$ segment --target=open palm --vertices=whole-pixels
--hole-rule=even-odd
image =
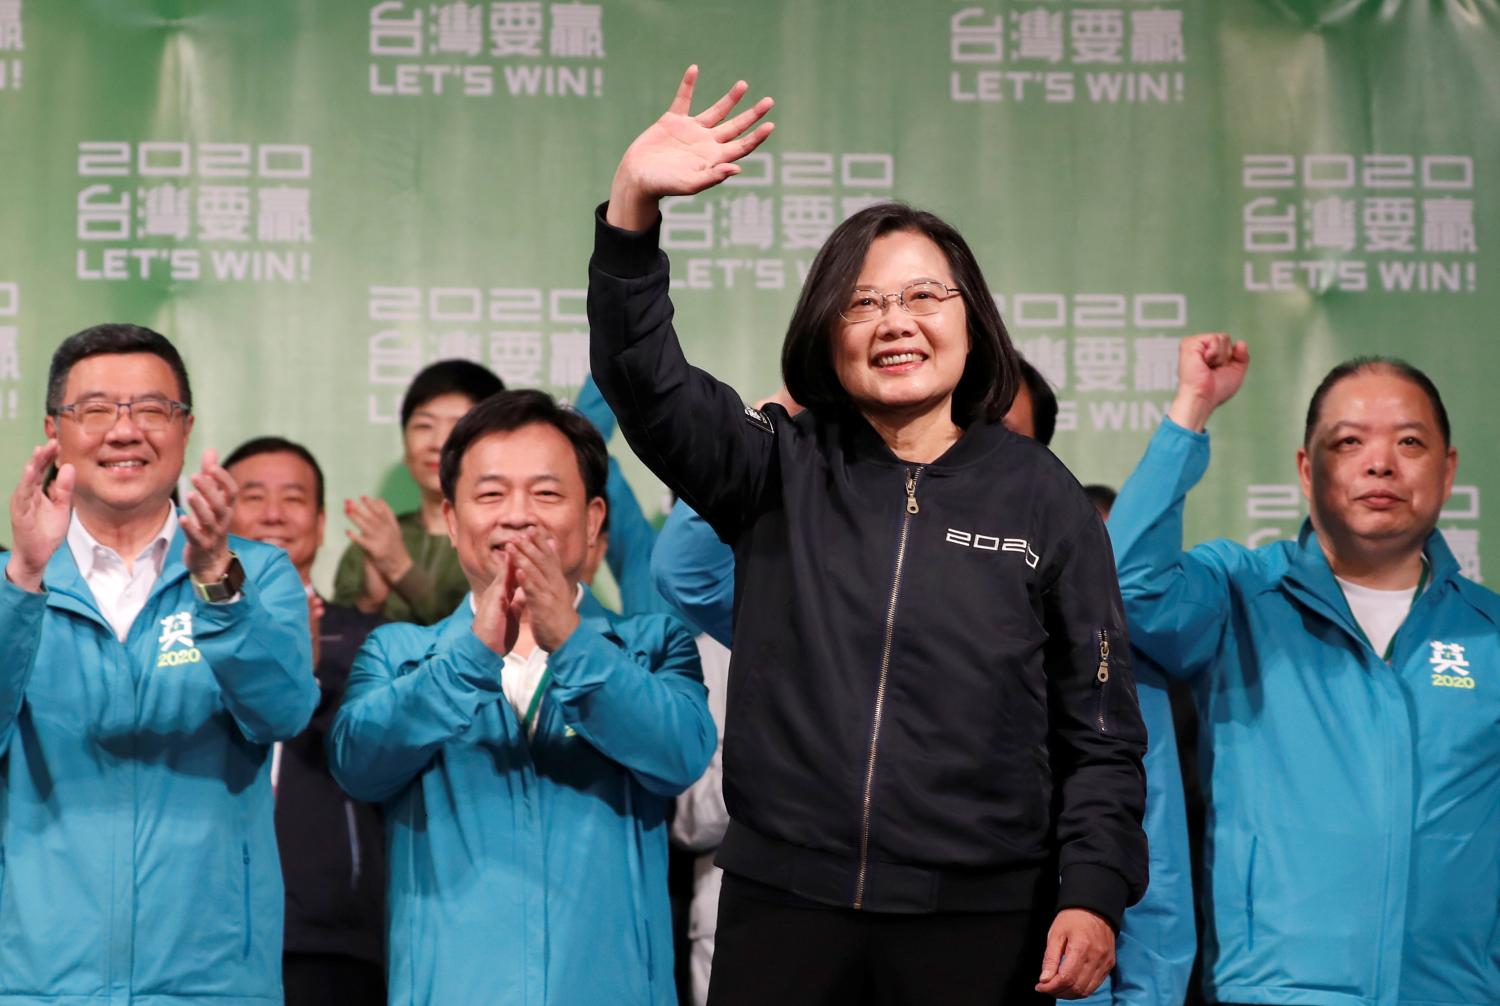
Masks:
[[[766,97],[747,110],[728,117],[749,88],[745,81],[739,81],[715,103],[695,116],[690,111],[699,68],[692,66],[686,71],[669,109],[630,144],[621,160],[612,189],[610,217],[616,225],[638,229],[653,220],[657,201],[664,197],[695,194],[740,172],[736,162],[751,152],[771,134],[773,124],[759,122],[775,103]]]
[[[57,440],[51,440],[34,450],[11,498],[11,514],[13,553],[11,580],[28,589],[35,589],[45,566],[65,538],[71,517],[75,470],[72,464],[62,464],[49,490],[46,484],[46,472],[60,454]]]

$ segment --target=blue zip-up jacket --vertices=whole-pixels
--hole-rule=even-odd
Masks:
[[[1146,803],[1143,825],[1148,842],[1151,883],[1140,901],[1126,910],[1117,940],[1116,965],[1098,990],[1081,1002],[1091,1006],[1179,1006],[1185,1000],[1197,948],[1192,879],[1182,775],[1169,695],[1163,672],[1136,648],[1132,646],[1132,660],[1142,717],[1147,727],[1148,747],[1143,761],[1146,775]]]
[[[696,627],[732,651],[735,560],[733,550],[721,541],[710,525],[684,501],[678,500],[662,527],[651,561],[651,572],[657,591]]]
[[[269,752],[272,742],[293,737],[307,724],[319,696],[312,673],[306,594],[284,551],[231,537],[247,576],[238,601],[216,605],[198,600],[181,559],[186,539],[180,529],[168,548],[161,574],[122,644],[99,611],[66,543],[47,565],[42,594],[0,581],[0,853],[0,1004],[7,1006],[262,1006],[281,1002],[283,889],[274,832]]]
[[[1125,912],[1117,942],[1117,964],[1103,985],[1085,1001],[1093,1006],[1115,1003],[1166,1006],[1183,1002],[1196,951],[1196,942],[1184,799],[1170,704],[1163,678],[1150,662],[1133,653],[1138,699],[1150,741],[1143,761],[1146,772],[1146,806],[1143,824],[1148,840],[1151,883],[1141,900]],[[651,564],[658,591],[699,628],[732,649],[735,560],[732,549],[720,541],[713,529],[683,501],[677,502],[663,526]]]
[[[535,732],[530,741],[501,688],[502,661],[472,633],[472,612],[467,597],[449,618],[429,628],[397,623],[375,629],[358,656],[330,741],[331,769],[351,796],[385,803],[389,857],[389,993],[391,1004],[543,1006],[600,1003],[668,1005],[675,1003],[670,914],[666,887],[667,811],[673,797],[702,775],[716,742],[693,635],[670,616],[589,617],[549,656]]]
[[[605,559],[619,589],[622,612],[627,616],[646,613],[677,614],[657,591],[652,579],[650,568],[657,532],[645,516],[616,459],[611,453],[608,459],[606,491],[609,536]],[[590,375],[581,388],[576,407],[597,429],[607,444],[616,430],[616,419]]]
[[[1204,779],[1210,796],[1205,855],[1206,992],[1217,1001],[1331,1006],[1468,1006],[1500,1001],[1500,597],[1463,577],[1441,534],[1435,531],[1424,546],[1432,577],[1395,636],[1389,665],[1360,632],[1309,523],[1296,538],[1252,550],[1223,539],[1182,551],[1184,497],[1207,469],[1208,438],[1165,420],[1116,502],[1110,521],[1133,643],[1164,667],[1194,679],[1203,729]]]

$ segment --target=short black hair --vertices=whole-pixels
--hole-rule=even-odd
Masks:
[[[1349,377],[1368,372],[1385,372],[1413,383],[1426,395],[1434,412],[1445,446],[1452,444],[1449,418],[1438,389],[1426,374],[1408,362],[1397,358],[1371,355],[1357,357],[1338,364],[1328,372],[1312,395],[1305,420],[1303,448],[1309,446],[1326,396],[1336,384]]]
[[[67,337],[54,352],[50,363],[46,396],[46,411],[51,416],[63,404],[62,399],[72,367],[81,360],[98,355],[144,353],[158,356],[167,363],[179,384],[179,400],[190,409],[192,405],[192,393],[185,365],[178,351],[166,337],[148,327],[125,323],[107,323],[90,327]]]
[[[312,469],[315,476],[317,510],[322,513],[325,504],[324,481],[324,474],[318,462],[308,449],[297,443],[278,436],[262,436],[244,442],[234,449],[222,463],[223,467],[227,469],[240,462],[256,456],[277,453],[286,453],[294,455],[305,461]]]
[[[1042,373],[1023,357],[1017,355],[1020,373],[1029,394],[1031,401],[1035,439],[1045,446],[1049,446],[1054,435],[1059,406],[1057,398],[1050,384]]]
[[[1117,491],[1109,486],[1102,484],[1089,484],[1083,486],[1083,493],[1095,507],[1107,515],[1112,508],[1117,497]]]
[[[782,373],[786,387],[796,401],[812,411],[852,410],[852,399],[839,382],[832,357],[831,339],[841,321],[839,312],[848,302],[871,244],[878,238],[894,232],[911,232],[931,239],[946,257],[964,301],[971,349],[953,397],[953,419],[965,428],[976,417],[998,422],[1009,408],[1020,380],[1017,355],[977,261],[959,232],[935,215],[895,201],[872,205],[853,214],[834,230],[813,260],[788,327],[782,350]]]
[[[415,376],[404,394],[400,409],[401,426],[404,430],[415,410],[435,398],[452,393],[462,394],[475,404],[506,388],[503,381],[488,368],[467,359],[449,359],[435,362],[426,367]]]
[[[587,499],[605,497],[608,466],[607,449],[599,432],[580,412],[560,405],[547,393],[533,389],[500,391],[478,403],[456,424],[442,447],[439,465],[440,484],[444,498],[453,504],[463,456],[475,442],[488,434],[512,431],[531,424],[551,425],[564,435],[574,448]]]

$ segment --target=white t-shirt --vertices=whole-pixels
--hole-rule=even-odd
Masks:
[[[1416,587],[1399,590],[1386,590],[1364,587],[1336,577],[1354,616],[1376,653],[1383,658],[1392,639],[1401,626],[1410,610],[1416,594]]]

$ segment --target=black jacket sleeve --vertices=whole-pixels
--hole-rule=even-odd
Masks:
[[[1147,741],[1131,671],[1127,636],[1110,543],[1102,522],[1092,512],[1058,544],[1043,599],[1048,639],[1044,653],[1048,685],[1050,744],[1054,776],[1060,885],[1058,908],[1085,908],[1103,916],[1118,930],[1125,907],[1139,900],[1147,885],[1148,857],[1142,822],[1145,802],[1144,755]]]
[[[786,413],[773,405],[765,416],[746,409],[736,390],[688,364],[674,330],[667,257],[658,249],[660,222],[644,232],[623,231],[605,222],[603,205],[596,212],[595,250],[589,266],[588,310],[592,374],[634,452],[657,476],[730,541],[747,521],[765,492],[774,462],[777,431],[787,420]]]

